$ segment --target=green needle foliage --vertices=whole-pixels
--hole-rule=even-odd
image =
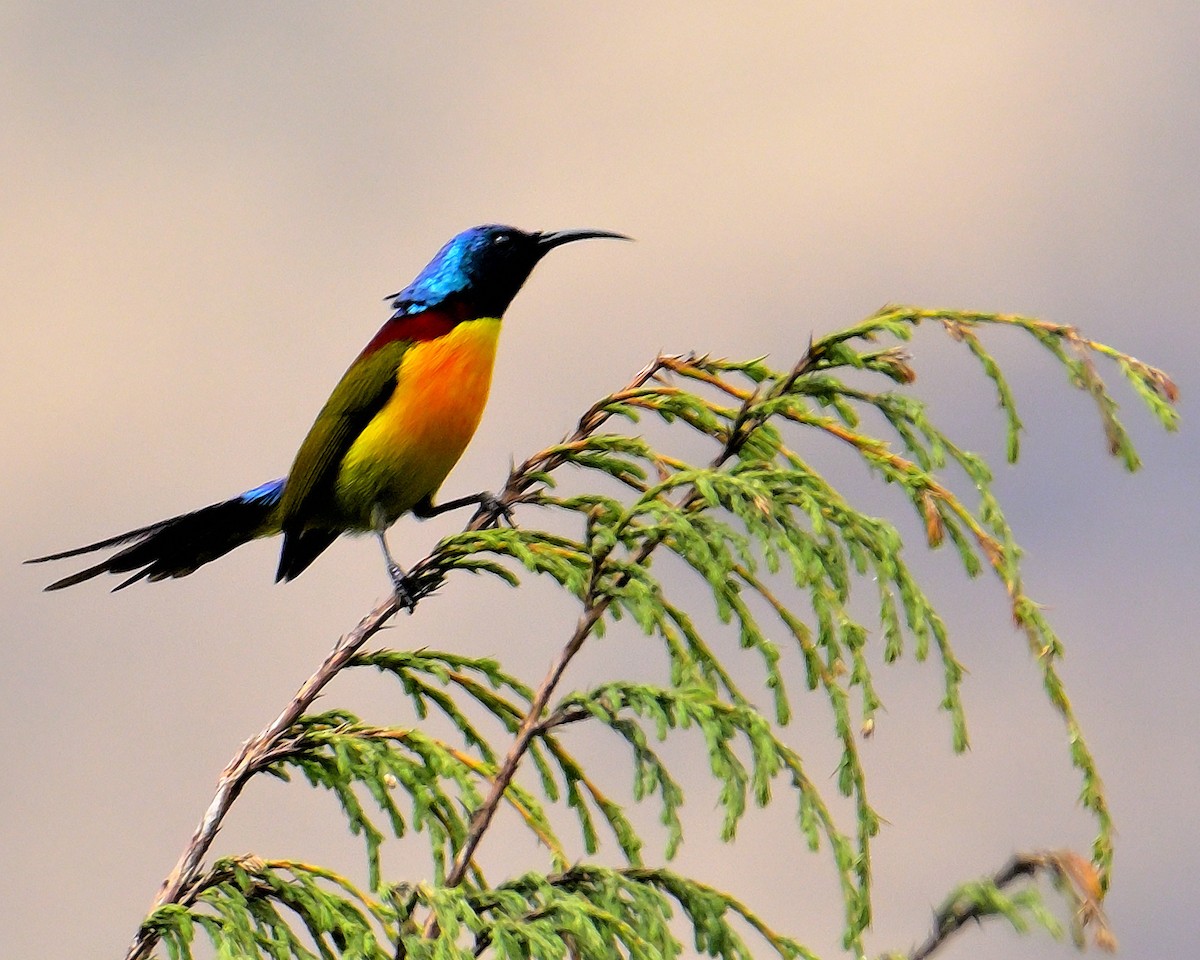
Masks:
[[[969,746],[960,690],[964,670],[940,617],[910,568],[897,527],[853,504],[800,452],[821,449],[806,439],[817,434],[847,449],[912,505],[929,548],[950,545],[970,578],[990,569],[1006,591],[1014,622],[1027,636],[1049,701],[1065,723],[1070,761],[1081,775],[1081,802],[1097,824],[1090,860],[1065,852],[1028,855],[994,877],[969,882],[948,896],[931,939],[910,957],[927,957],[967,920],[1000,915],[1021,931],[1033,924],[1062,935],[1031,877],[1046,871],[1072,908],[1074,937],[1110,941],[1099,905],[1111,870],[1113,827],[1099,774],[1057,671],[1063,645],[1022,585],[1017,544],[992,490],[988,464],[943,433],[908,388],[916,374],[900,346],[920,323],[937,324],[964,346],[993,386],[1006,424],[1008,460],[1017,460],[1022,426],[1012,392],[983,339],[985,328],[1010,327],[1029,335],[1063,366],[1070,384],[1094,397],[1111,453],[1131,471],[1140,464],[1096,363],[1111,360],[1167,430],[1176,429],[1175,387],[1163,373],[1069,328],[1024,317],[888,307],[861,323],[815,340],[791,370],[701,356],[660,357],[629,385],[591,407],[573,434],[514,469],[496,507],[483,510],[463,533],[446,538],[414,572],[422,594],[441,586],[454,570],[490,575],[515,585],[523,571],[543,576],[578,600],[577,623],[538,625],[564,634],[563,652],[547,679],[518,675],[519,665],[431,650],[360,650],[344,665],[376,669],[396,681],[414,708],[415,727],[375,726],[342,709],[301,716],[282,733],[254,746],[245,773],[301,778],[335,795],[349,829],[365,842],[365,885],[313,864],[247,857],[218,859],[145,920],[138,956],[160,945],[171,958],[190,958],[200,929],[224,958],[605,958],[670,960],[688,949],[729,960],[772,953],[786,959],[814,955],[727,894],[664,868],[683,842],[681,778],[660,748],[673,738],[697,738],[719,792],[719,837],[731,842],[746,811],[787,793],[809,848],[826,851],[842,887],[845,949],[859,957],[871,918],[871,850],[882,821],[872,807],[859,742],[879,709],[870,651],[889,663],[906,654],[939,664],[953,748]],[[583,642],[625,618],[656,642],[669,668],[657,685],[613,677],[594,687],[571,689],[564,674]],[[473,856],[502,801],[545,849],[544,871],[499,879],[484,877]],[[841,755],[833,781],[812,778],[782,732],[802,691],[825,699]],[[681,565],[704,587],[714,609],[761,671],[761,685],[736,681],[736,652],[704,635],[675,578],[658,574]],[[621,776],[569,751],[562,732],[581,723],[603,730],[628,750],[630,770]],[[665,831],[661,849],[650,846],[609,792],[631,784],[633,801],[654,803]],[[654,436],[696,435],[709,445],[709,458],[695,464],[670,454],[638,431],[647,417],[661,422]],[[424,834],[430,858],[390,876],[380,856],[388,838]],[[567,516],[573,534],[539,530],[537,508]],[[786,675],[780,644],[793,645],[804,667],[799,676]],[[831,792],[849,800],[854,821],[840,824]],[[873,593],[868,619],[850,599]],[[519,528],[497,522],[516,509]],[[606,849],[615,867],[591,859]],[[579,836],[560,833],[573,820]]]

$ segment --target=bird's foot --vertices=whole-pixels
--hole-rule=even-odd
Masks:
[[[392,582],[395,599],[399,608],[405,609],[411,614],[416,608],[416,598],[414,589],[410,589],[413,585],[407,573],[395,563],[388,563],[388,572]]]
[[[512,505],[494,493],[485,491],[478,495],[479,510],[492,514],[508,523],[509,526],[515,529],[516,525],[513,516]]]

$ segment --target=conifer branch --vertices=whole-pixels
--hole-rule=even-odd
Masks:
[[[1111,862],[1112,827],[1102,786],[1056,669],[1063,647],[1020,581],[1019,550],[992,491],[989,467],[933,426],[920,400],[892,390],[876,392],[843,382],[843,371],[863,371],[906,386],[916,375],[901,348],[860,349],[882,334],[905,340],[923,320],[938,323],[970,352],[993,384],[1007,425],[1009,459],[1016,460],[1021,425],[1012,394],[976,330],[986,324],[1020,328],[1044,346],[1097,405],[1110,450],[1131,470],[1139,463],[1094,361],[1112,360],[1167,429],[1175,429],[1177,389],[1164,373],[1063,326],[1018,316],[888,307],[859,324],[814,340],[791,370],[778,373],[760,359],[734,363],[699,355],[659,355],[620,390],[589,407],[570,436],[513,467],[499,496],[485,498],[462,533],[446,538],[410,571],[411,593],[419,602],[458,569],[518,582],[513,566],[549,576],[581,603],[575,625],[536,689],[491,660],[431,651],[362,650],[399,609],[389,597],[342,637],[274,721],[241,746],[218,780],[215,795],[126,955],[141,960],[162,940],[173,958],[189,959],[194,928],[204,928],[219,952],[305,960],[314,954],[290,929],[294,921],[327,959],[344,952],[367,957],[582,956],[659,960],[679,953],[668,923],[674,901],[695,927],[697,948],[726,960],[748,960],[749,950],[727,919],[747,925],[783,958],[810,957],[808,949],[776,933],[731,896],[642,862],[641,840],[624,813],[557,738],[558,729],[590,719],[621,738],[632,751],[634,799],[658,796],[669,860],[681,840],[681,791],[650,741],[689,727],[702,732],[724,813],[721,836],[730,840],[749,802],[767,804],[775,776],[788,780],[798,800],[797,824],[812,850],[825,841],[834,857],[846,911],[845,946],[860,955],[870,918],[871,845],[881,820],[869,803],[857,740],[879,708],[868,651],[872,624],[850,611],[851,584],[874,582],[884,662],[892,662],[913,642],[916,659],[940,659],[956,751],[968,745],[958,688],[964,672],[939,616],[910,571],[896,527],[859,510],[786,442],[781,427],[831,436],[909,499],[931,549],[950,542],[970,577],[990,566],[1008,593],[1014,621],[1028,636],[1049,700],[1067,724],[1071,760],[1083,776],[1082,802],[1099,823],[1091,863],[1064,851],[1023,855],[990,878],[962,886],[942,905],[933,935],[906,960],[926,960],[969,920],[995,915],[1056,929],[1035,888],[1013,888],[1041,871],[1052,878],[1076,908],[1075,935],[1090,927],[1101,946],[1112,940],[1100,908]],[[326,869],[291,861],[227,858],[202,866],[225,816],[251,777],[263,771],[286,777],[293,769],[337,795],[351,830],[366,839],[369,882],[364,889]],[[827,698],[842,751],[833,782],[853,806],[858,830],[842,831],[798,755],[777,734],[792,712],[778,650],[758,620],[774,616],[800,651],[807,687]],[[741,692],[725,662],[648,567],[660,547],[701,577],[723,622],[731,623],[743,648],[761,659],[774,717]],[[373,666],[400,682],[420,721],[432,706],[459,731],[459,747],[413,727],[372,726],[343,711],[307,713],[332,678],[350,666]],[[671,673],[667,684],[634,684],[618,676],[590,690],[562,692],[564,675],[586,641],[625,615],[663,644]],[[509,802],[548,851],[552,869],[488,886],[474,861],[501,802]],[[354,792],[369,792],[398,837],[411,825],[430,834],[433,882],[384,883],[378,851],[384,836]],[[636,421],[644,413],[716,441],[716,453],[701,467],[658,451],[643,436],[603,429],[614,418]],[[560,801],[577,816],[587,855],[599,848],[595,822],[609,826],[628,867],[572,866],[546,811]],[[518,504],[569,511],[584,527],[577,537],[498,526]],[[557,494],[554,473],[567,465],[619,484],[620,496]],[[962,471],[979,498],[973,507],[944,478],[946,466]],[[535,767],[547,805],[515,778],[526,756]],[[895,436],[886,440],[858,426],[862,410],[881,415]],[[462,705],[480,707],[504,729],[495,739]],[[801,614],[779,573],[805,602]],[[860,702],[862,727],[850,718]]]
[[[200,881],[203,861],[228,812],[248,781],[270,763],[272,756],[329,682],[353,661],[358,651],[396,615],[400,608],[394,595],[378,604],[354,629],[340,637],[316,671],[304,682],[278,716],[251,739],[245,741],[220,774],[214,796],[170,874],[164,880],[151,906],[151,914],[167,905],[192,903]],[[496,524],[532,483],[535,472],[553,469],[561,460],[554,455],[538,455],[512,471],[502,496],[481,506],[466,528],[476,531]],[[436,551],[416,564],[410,572],[417,600],[433,591],[441,583]],[[142,925],[127,951],[126,960],[141,960],[148,955],[157,939],[152,928]],[[572,439],[579,439],[600,428],[611,415],[599,403],[584,414]],[[665,361],[660,357],[637,373],[618,397],[637,390],[661,371]],[[454,883],[461,882],[470,863],[470,854],[456,858],[453,870]],[[488,821],[504,791],[495,792]],[[513,775],[511,770],[504,781],[505,788]],[[477,834],[470,852],[479,841]],[[496,782],[505,774],[502,768]],[[526,742],[516,760],[524,753]]]

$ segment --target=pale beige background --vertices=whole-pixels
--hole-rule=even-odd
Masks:
[[[472,223],[503,220],[531,229],[594,226],[635,234],[637,245],[589,244],[554,253],[510,311],[486,422],[446,490],[452,496],[498,483],[510,459],[561,434],[575,412],[663,348],[793,357],[810,334],[852,321],[887,301],[1019,311],[1076,324],[1176,373],[1191,411],[1198,338],[1200,7],[1193,3],[1095,3],[318,5],[312,4],[72,5],[11,0],[0,9],[0,260],[3,264],[2,496],[4,782],[0,800],[0,956],[119,956],[237,744],[269,718],[328,646],[385,588],[374,544],[343,541],[292,586],[274,587],[275,545],[254,544],[188,580],[108,594],[98,582],[56,596],[38,592],[54,571],[18,562],[222,498],[280,473],[337,375],[387,314],[378,299],[407,281],[448,235]],[[1107,460],[1091,408],[1031,346],[998,338],[1029,427],[1025,462],[998,482],[1028,553],[1027,578],[1070,646],[1066,677],[1106,777],[1121,836],[1110,913],[1129,958],[1189,956],[1196,949],[1197,842],[1195,429],[1169,439],[1131,401],[1126,409],[1148,469],[1132,479]],[[976,749],[953,760],[937,703],[938,670],[905,663],[880,678],[889,709],[868,746],[878,808],[891,822],[878,844],[876,950],[905,946],[925,933],[930,908],[953,881],[996,867],[1014,848],[1088,843],[1062,736],[993,583],[965,584],[942,555],[926,564],[971,673],[966,690]],[[831,950],[839,921],[829,864],[787,839],[791,802],[747,819],[734,852],[715,844],[710,791],[694,797],[682,866],[736,890],[820,950]],[[505,653],[536,678],[572,617],[571,607],[461,579],[388,634],[390,644]],[[218,847],[355,864],[328,800],[298,785],[255,784],[239,805]],[[924,388],[969,446],[997,455],[1000,423],[970,364],[930,332],[915,344]],[[1070,948],[994,930],[968,933],[946,957],[1068,956]],[[349,678],[325,698],[381,722],[407,722],[395,692],[372,678]],[[802,701],[793,734],[819,775],[833,768],[825,710]],[[411,561],[453,522],[400,523],[393,540]],[[593,648],[577,679],[637,655],[636,639]],[[482,852],[497,875],[526,863],[496,834]],[[625,756],[603,742],[617,780]],[[874,489],[852,476],[860,501]]]

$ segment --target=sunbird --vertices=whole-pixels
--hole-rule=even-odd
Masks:
[[[113,589],[121,589],[143,579],[152,581],[185,576],[250,540],[283,534],[276,581],[290,581],[304,571],[341,533],[377,535],[398,600],[411,604],[403,570],[392,557],[384,532],[406,512],[423,519],[461,507],[486,503],[492,495],[482,493],[435,505],[434,497],[477,429],[488,397],[502,316],[541,258],[560,245],[591,238],[631,239],[620,233],[588,229],[528,233],[505,225],[481,225],[454,236],[406,288],[385,298],[394,312],[343,374],[301,445],[287,476],[255,487],[231,499],[81,547],[29,560],[30,564],[63,559],[109,548],[122,548],[106,560],[50,584],[46,590],[66,588],[105,573],[132,574]]]

